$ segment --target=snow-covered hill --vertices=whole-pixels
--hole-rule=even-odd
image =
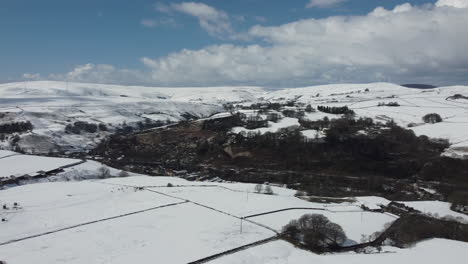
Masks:
[[[227,102],[255,101],[258,94],[263,92],[263,89],[255,87],[180,88],[167,88],[109,85],[41,81],[0,84],[0,113],[4,113],[0,119],[0,124],[13,122],[30,121],[34,127],[33,132],[23,136],[17,144],[25,151],[46,153],[54,149],[66,147],[67,150],[91,148],[103,137],[109,133],[74,135],[64,133],[65,125],[80,121],[96,124],[105,124],[110,129],[149,120],[156,121],[173,122],[184,120],[184,114],[201,118],[223,111],[222,105]],[[4,142],[4,148],[9,148],[8,144]]]
[[[456,95],[468,96],[468,86],[460,86],[442,87],[431,89],[420,89],[408,88],[393,84],[385,83],[371,83],[369,84],[345,84],[329,85],[281,90],[269,93],[265,99],[272,101],[288,101],[293,100],[316,107],[320,105],[333,106],[347,106],[355,112],[358,117],[370,117],[376,120],[385,122],[391,120],[404,127],[410,128],[418,135],[425,135],[432,138],[448,139],[452,146],[445,154],[455,157],[465,156],[468,151],[468,100],[462,97],[457,99],[451,98]],[[438,113],[444,121],[436,124],[427,124],[422,121],[422,117],[430,113]],[[307,118],[314,119],[316,114],[318,120],[323,118],[323,113],[318,112]],[[382,105],[390,102],[397,103],[399,107]]]
[[[130,86],[44,81],[0,84],[0,124],[18,121],[30,121],[34,127],[33,132],[22,136],[18,144],[23,150],[44,153],[57,148],[76,149],[91,148],[110,132],[103,131],[96,134],[73,135],[64,133],[65,125],[80,121],[98,124],[106,124],[111,130],[122,125],[148,121],[183,121],[187,115],[202,118],[225,111],[222,104],[228,103],[248,105],[258,102],[286,102],[291,101],[305,105],[309,104],[315,108],[320,105],[333,106],[347,106],[356,112],[358,117],[369,117],[382,122],[393,120],[400,125],[412,129],[416,134],[448,139],[453,146],[446,154],[456,156],[464,156],[468,148],[468,100],[462,97],[455,99],[449,97],[458,94],[468,97],[468,87],[462,86],[444,87],[424,90],[408,88],[388,83],[352,84],[340,84],[276,90],[270,90],[260,87],[209,87],[175,88]],[[443,123],[433,124],[424,124],[421,117],[429,113],[438,113],[443,119]],[[306,116],[310,119],[322,119],[325,113],[316,112]],[[389,102],[398,103],[398,107],[381,105]],[[8,144],[4,141],[3,148],[9,148]],[[277,127],[282,124],[270,124]],[[298,122],[282,122],[286,124]]]

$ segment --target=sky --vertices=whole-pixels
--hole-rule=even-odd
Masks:
[[[0,8],[0,82],[47,80],[179,87],[192,86],[252,85],[270,87],[295,87],[320,84],[384,82],[403,83],[422,83],[438,85],[468,84],[468,0],[235,0],[172,1],[126,0],[1,0]]]

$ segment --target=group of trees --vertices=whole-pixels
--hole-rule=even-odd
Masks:
[[[141,121],[137,122],[137,127],[140,131],[143,130],[159,127],[173,123],[169,120],[163,121],[162,120],[158,120],[154,121],[148,118],[145,118],[144,121]]]
[[[345,118],[329,120],[312,121],[300,124],[307,124],[311,128],[325,128],[325,137],[319,142],[306,140],[299,130],[283,131],[276,133],[254,134],[249,137],[245,137],[236,134],[235,147],[252,153],[254,157],[242,162],[262,166],[262,164],[273,164],[278,169],[303,170],[325,170],[330,169],[344,171],[348,173],[355,173],[407,178],[413,175],[424,172],[425,164],[430,160],[440,157],[440,153],[447,147],[447,142],[436,142],[424,136],[417,137],[413,131],[402,128],[393,123],[384,124],[376,123],[370,118],[351,119]]]
[[[83,121],[77,121],[72,124],[67,124],[65,128],[65,132],[69,134],[81,134],[82,132],[91,133],[95,133],[99,131],[107,131],[108,129],[106,125],[102,123],[98,124],[90,123]]]
[[[341,114],[350,115],[354,115],[354,111],[350,109],[346,106],[340,107],[320,106],[318,106],[317,109],[322,112],[333,114]]]
[[[249,116],[248,116],[245,122],[244,127],[248,129],[255,129],[268,126],[268,120],[264,120],[261,116],[257,115],[251,115]]]
[[[299,119],[304,117],[305,115],[304,111],[298,111],[290,109],[285,109],[287,110],[283,110],[282,113],[285,117],[296,118],[298,118]]]
[[[442,122],[442,119],[440,115],[436,113],[429,113],[431,114],[427,114],[422,118],[425,123],[430,123],[432,124]]]
[[[347,236],[341,226],[332,222],[326,217],[320,214],[305,214],[297,220],[292,220],[290,223],[283,227],[283,233],[287,236],[299,242],[314,251],[323,252],[329,249],[334,249],[339,247],[347,240]]]
[[[4,134],[21,133],[25,132],[30,131],[33,129],[33,126],[30,121],[26,121],[22,122],[14,122],[10,123],[0,124],[0,134]]]

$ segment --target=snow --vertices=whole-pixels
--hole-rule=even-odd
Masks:
[[[396,218],[386,214],[369,212],[363,212],[358,210],[354,212],[349,212],[314,210],[293,210],[289,211],[285,211],[251,218],[249,219],[273,228],[278,231],[281,231],[283,227],[291,221],[299,219],[302,215],[309,214],[320,214],[325,216],[331,221],[340,225],[343,229],[350,240],[346,244],[353,244],[360,243],[363,234],[364,235],[368,236],[378,231],[382,231],[386,223],[392,223]]]
[[[164,208],[132,215],[64,231],[11,244],[0,247],[0,256],[9,263],[26,264],[33,262],[53,264],[58,263],[78,264],[91,263],[169,263],[173,264],[186,263],[236,247],[270,237],[275,233],[256,225],[244,221],[241,234],[239,220],[193,204],[182,204]]]
[[[463,99],[453,100],[448,97],[458,94],[467,95],[467,86],[443,87],[425,90],[408,88],[388,83],[350,84],[338,84],[276,90],[270,90],[260,87],[195,87],[179,88],[130,86],[44,81],[0,84],[0,112],[9,113],[0,122],[31,121],[34,126],[34,134],[24,135],[19,143],[25,151],[47,153],[52,149],[66,146],[69,152],[94,147],[107,133],[101,132],[98,139],[94,134],[71,135],[63,133],[66,125],[78,121],[106,124],[112,129],[125,123],[132,124],[148,119],[175,122],[183,119],[182,114],[187,113],[204,118],[224,111],[222,105],[226,103],[248,105],[259,102],[283,102],[293,101],[314,107],[321,105],[332,106],[347,106],[355,111],[357,117],[369,117],[381,122],[393,120],[401,126],[416,125],[410,128],[418,135],[426,135],[430,137],[448,139],[452,145],[444,155],[460,158],[467,158],[468,148],[468,100]],[[283,128],[300,126],[296,118],[284,118],[277,123],[269,122],[268,127],[251,130],[257,133],[276,132]],[[438,124],[423,124],[422,117],[429,113],[439,113],[444,121]],[[333,119],[341,116],[318,112],[306,113],[306,119],[317,120],[326,117]],[[397,102],[400,107],[378,106],[379,103]],[[233,129],[233,133],[250,132],[244,128],[238,127]],[[306,137],[315,136],[308,131]],[[9,147],[3,143],[3,148]]]
[[[94,84],[55,82],[39,81],[41,82],[28,82],[0,84],[0,112],[7,113],[6,117],[0,118],[0,123],[5,118],[8,122],[21,121],[29,121],[34,125],[33,134],[23,135],[18,144],[26,151],[31,152],[46,153],[59,147],[66,147],[66,150],[74,150],[89,149],[96,145],[109,132],[100,132],[98,138],[93,134],[84,133],[80,135],[64,134],[65,125],[79,121],[83,121],[96,124],[106,124],[110,130],[120,126],[124,123],[133,124],[149,118],[155,121],[179,121],[185,119],[181,116],[187,113],[199,117],[207,117],[222,111],[222,102],[241,100],[255,100],[253,93],[262,93],[261,89],[253,87],[190,88],[177,89],[169,88],[108,85]],[[50,144],[38,144],[39,138]]]
[[[304,130],[300,132],[302,133],[302,135],[308,139],[312,139],[321,138],[325,137],[325,133],[324,135],[323,131],[313,130]]]
[[[101,173],[99,170],[103,167],[109,169],[110,175],[112,177],[116,177],[122,171],[107,166],[99,162],[90,160],[86,160],[85,162],[75,166],[65,168],[63,172],[58,173],[57,176],[52,176],[48,178],[52,181],[58,180],[56,181],[63,180],[75,180],[92,179],[96,179]],[[129,173],[129,175],[136,175],[133,173]]]
[[[362,254],[348,253],[328,255],[317,255],[307,251],[296,248],[292,245],[284,241],[277,241],[255,247],[224,257],[215,260],[209,263],[218,264],[245,264],[249,263],[264,264],[302,264],[309,263],[332,264],[340,264],[344,263],[351,264],[369,264],[420,263],[429,264],[452,263],[462,263],[468,256],[468,243],[441,239],[433,239],[417,244],[415,247],[407,249],[401,249],[390,247],[383,247],[383,251],[387,251],[389,253],[375,254]]]
[[[242,217],[287,208],[327,208],[338,211],[361,210],[357,206],[346,204],[325,204],[308,202],[295,197],[249,193],[241,191],[235,191],[218,187],[173,187],[171,188],[151,188],[154,190],[181,198],[186,199],[218,209],[237,216]],[[213,197],[219,197],[219,199],[213,199]]]
[[[78,224],[150,208],[163,205],[180,202],[179,200],[147,191],[137,191],[133,188],[114,186],[84,181],[82,182],[63,182],[32,184],[11,188],[1,191],[0,204],[5,204],[11,208],[15,202],[22,206],[20,210],[0,210],[0,215],[9,221],[1,223],[0,243],[11,240],[55,230]]]
[[[360,197],[353,197],[357,202],[359,205],[363,205],[372,210],[379,209],[381,208],[380,205],[384,205],[385,206],[392,202],[384,198],[375,196],[362,196]]]
[[[182,88],[166,87],[125,86],[121,85],[115,85],[67,82],[51,81],[33,81],[31,82],[21,82],[0,84],[0,92],[3,97],[10,97],[17,96],[19,92],[23,98],[25,97],[84,96],[113,97],[120,97],[125,98],[129,97],[181,101],[189,102],[190,101],[200,101],[206,103],[216,103],[222,101],[238,102],[255,100],[257,95],[264,93],[264,89],[260,87],[249,86],[237,87],[186,87]]]
[[[223,187],[231,190],[236,191],[247,193],[254,193],[256,184],[249,183],[223,182],[211,182],[189,181],[185,179],[177,177],[159,176],[152,176],[138,175],[133,177],[119,178],[111,178],[103,180],[101,182],[139,187],[166,187],[168,183],[170,183],[175,186],[202,186]],[[275,186],[270,185],[273,191],[276,196],[289,196],[291,197],[295,195],[296,191],[291,189]]]
[[[264,134],[268,132],[273,133],[275,133],[282,129],[290,127],[299,127],[300,125],[299,121],[297,118],[293,118],[285,117],[278,121],[277,123],[268,121],[268,127],[259,128],[255,129],[247,129],[243,127],[233,127],[231,131],[236,134],[243,132],[247,133],[250,132],[255,133]]]
[[[435,201],[414,201],[412,202],[401,202],[408,206],[427,214],[429,213],[433,215],[437,214],[440,217],[448,216],[459,217],[463,218],[466,221],[468,221],[468,215],[467,215],[450,210],[451,204],[447,202]]]
[[[8,156],[17,155],[18,153],[12,151],[4,150],[0,150],[0,159]]]
[[[387,214],[364,212],[359,207],[362,203],[370,207],[388,203],[386,199],[378,197],[356,197],[354,203],[331,204],[308,202],[294,197],[295,190],[272,186],[276,195],[269,195],[252,193],[256,184],[192,182],[176,177],[154,177],[132,174],[132,177],[79,181],[38,183],[14,187],[0,191],[0,205],[6,205],[8,209],[0,209],[0,217],[6,220],[0,223],[0,248],[1,260],[11,263],[69,263],[73,264],[90,263],[186,263],[274,236],[272,229],[278,231],[291,220],[308,213],[320,213],[342,226],[349,238],[348,244],[359,242],[362,235],[369,235],[384,228],[385,224],[393,221],[397,218]],[[397,253],[390,254],[352,254],[317,255],[297,249],[283,241],[275,241],[214,260],[213,263],[369,263],[399,261],[415,258],[416,262],[432,263],[425,261],[425,252],[441,246],[444,258],[465,252],[468,244],[442,240],[431,240],[419,244],[413,249],[383,248]],[[57,176],[57,180],[67,175],[81,175],[92,174],[103,164],[93,161],[89,161],[67,169]],[[250,217],[241,223],[239,217],[296,207],[317,209],[297,209]],[[440,212],[447,209],[447,204],[429,201],[426,206],[418,202],[410,202],[427,207],[434,207]],[[168,182],[179,187],[167,187]],[[120,172],[111,168],[111,174]]]
[[[80,160],[61,158],[55,158],[38,156],[28,155],[15,155],[13,156],[5,157],[0,159],[0,178],[4,178],[12,176],[24,176],[22,175],[36,176],[39,171],[50,171],[59,168],[63,166],[70,165],[75,163],[80,162]]]

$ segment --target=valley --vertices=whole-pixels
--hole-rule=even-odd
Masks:
[[[0,84],[0,206],[0,260],[9,263],[93,263],[97,261],[101,263],[304,263],[308,262],[335,263],[346,261],[361,263],[408,261],[438,263],[454,256],[463,256],[468,248],[468,194],[468,113],[467,88],[462,86],[416,89],[385,83],[334,85],[274,90],[258,87],[186,88],[138,87],[60,82],[24,82]],[[339,226],[345,236],[343,243],[318,250],[293,236],[284,226],[305,215],[322,216]],[[436,249],[444,250],[446,256],[440,256]]]

